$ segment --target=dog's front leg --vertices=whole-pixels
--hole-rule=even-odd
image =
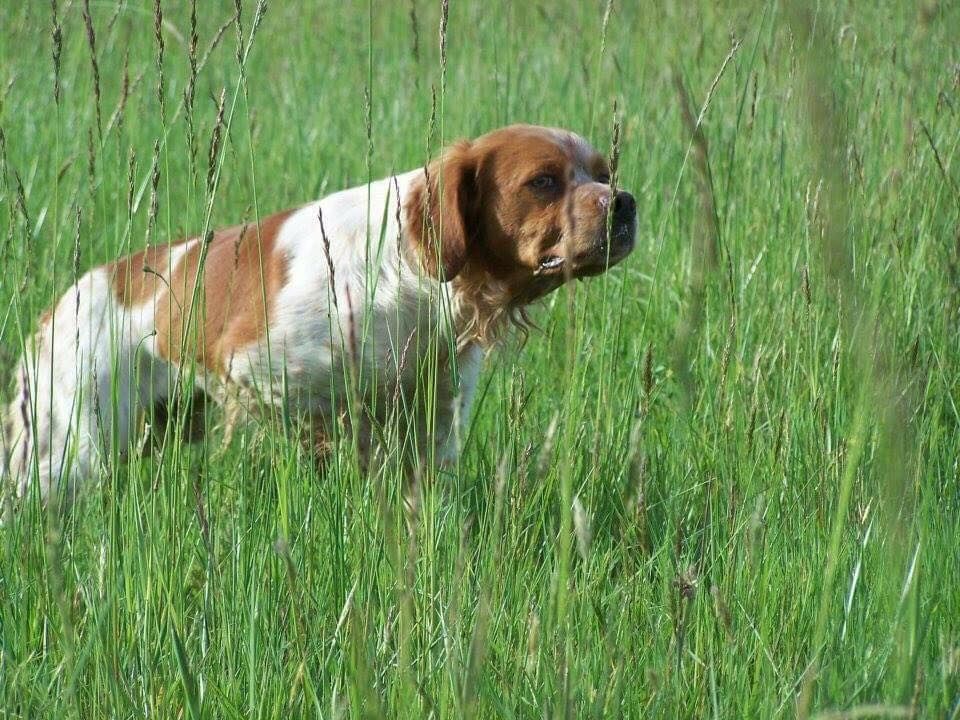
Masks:
[[[458,353],[457,378],[450,374],[447,379],[450,389],[448,397],[447,407],[437,413],[435,432],[435,456],[441,468],[451,468],[457,465],[469,425],[469,420],[484,355],[482,348],[476,343],[470,343]]]

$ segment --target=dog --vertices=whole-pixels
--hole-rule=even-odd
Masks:
[[[2,482],[21,498],[36,480],[42,500],[54,493],[71,498],[100,472],[111,453],[120,458],[135,447],[146,413],[197,396],[225,405],[228,426],[258,405],[301,419],[316,453],[330,447],[330,439],[345,422],[368,450],[385,423],[401,414],[409,421],[393,436],[423,462],[454,462],[462,424],[468,416],[483,358],[512,324],[526,325],[525,307],[569,281],[603,273],[631,253],[636,237],[636,201],[627,191],[612,189],[609,163],[579,135],[560,129],[517,124],[451,145],[426,167],[335,193],[320,200],[252,222],[141,251],[85,273],[42,318],[17,367],[15,396],[3,414]]]

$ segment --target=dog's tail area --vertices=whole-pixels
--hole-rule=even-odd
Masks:
[[[15,388],[13,399],[2,408],[2,419],[0,419],[0,513],[8,515],[13,498],[21,494],[29,468],[29,461],[33,448],[34,433],[32,423],[32,408],[31,385],[28,374],[32,353],[26,350],[15,368]]]
[[[14,390],[12,398],[2,409],[2,429],[0,435],[0,492],[14,498],[22,495],[28,483],[32,466],[38,453],[43,453],[49,444],[50,432],[55,424],[49,406],[44,413],[38,393],[45,392],[51,399],[58,390],[62,392],[67,390],[53,381],[50,364],[52,360],[49,334],[45,319],[38,330],[25,340],[23,352],[13,370]]]
[[[150,403],[163,393],[141,377],[151,365],[136,352],[150,331],[134,324],[128,309],[115,302],[109,273],[97,268],[80,278],[51,311],[42,315],[37,332],[26,340],[22,356],[15,369],[13,399],[2,409],[0,459],[0,510],[9,512],[14,500],[31,493],[34,486],[43,503],[55,496],[60,503],[70,503],[79,485],[95,476],[110,450],[122,457],[128,449],[135,410],[142,403]]]
[[[132,309],[116,299],[111,269],[102,267],[91,270],[76,281],[49,311],[42,314],[36,332],[25,340],[22,355],[14,371],[12,400],[0,409],[0,512],[10,512],[21,499],[38,497],[42,505],[54,502],[60,509],[70,505],[81,487],[127,456],[140,410],[166,399],[171,378],[169,367],[153,355],[154,320],[150,302]]]

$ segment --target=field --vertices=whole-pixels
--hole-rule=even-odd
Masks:
[[[84,269],[147,245],[273,212],[344,187],[421,166],[446,143],[516,121],[578,130],[619,161],[617,183],[635,194],[640,209],[637,249],[602,278],[566,286],[533,309],[536,328],[525,344],[514,338],[489,355],[458,468],[423,481],[416,510],[404,509],[404,481],[395,467],[363,474],[348,441],[320,473],[280,424],[252,424],[221,450],[217,416],[203,445],[169,442],[155,455],[107,464],[102,482],[65,515],[45,512],[35,498],[0,531],[0,718],[581,717],[851,718],[960,717],[960,4],[955,3],[465,2],[248,2],[189,2],[106,1],[3,2],[0,12],[0,365],[6,400],[14,363],[38,316]]]

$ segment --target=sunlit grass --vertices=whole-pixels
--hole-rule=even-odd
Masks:
[[[85,269],[144,245],[263,215],[363,181],[420,166],[446,142],[517,120],[570,127],[610,150],[615,119],[622,125],[618,182],[638,197],[640,227],[636,252],[608,275],[555,292],[532,313],[539,326],[524,346],[511,341],[488,358],[459,468],[422,484],[412,512],[395,461],[370,476],[360,471],[348,436],[320,474],[282,422],[244,427],[221,453],[216,416],[206,445],[186,447],[173,432],[158,454],[117,464],[62,522],[31,504],[0,532],[0,717],[787,717],[849,711],[849,717],[955,717],[960,707],[960,324],[960,201],[957,7],[839,5],[807,17],[798,4],[729,8],[612,3],[578,3],[451,3],[441,83],[439,2],[405,3],[270,3],[251,43],[257,5],[244,3],[238,24],[233,3],[197,3],[195,47],[189,3],[163,3],[159,46],[153,3],[89,2],[60,3],[61,47],[46,3],[7,3],[0,11],[0,363],[5,383],[36,318]],[[99,87],[95,83],[88,26],[93,29]]]

